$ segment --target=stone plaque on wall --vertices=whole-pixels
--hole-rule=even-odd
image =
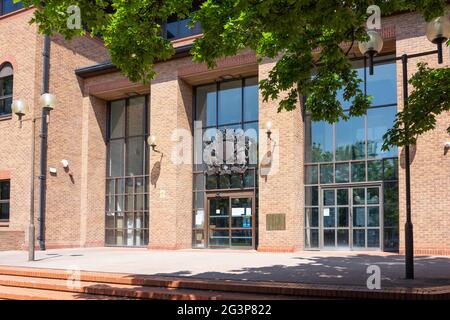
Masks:
[[[286,218],[285,220],[286,215],[284,214],[267,214],[266,217],[266,230],[269,231],[282,230],[286,230]]]

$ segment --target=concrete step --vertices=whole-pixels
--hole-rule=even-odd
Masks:
[[[0,285],[0,300],[103,300],[120,299],[115,297],[71,292],[51,291],[47,290],[26,288],[18,287],[13,287]]]
[[[290,297],[266,295],[250,294],[219,292],[207,290],[200,290],[169,288],[149,286],[140,286],[109,283],[104,283],[85,281],[72,281],[68,280],[22,276],[0,275],[0,298],[2,288],[6,287],[13,288],[18,288],[42,291],[42,295],[46,292],[70,293],[88,297],[91,295],[96,299],[95,297],[110,297],[134,299],[184,300],[251,300],[258,299],[262,300],[271,299],[295,299],[298,297]]]
[[[200,279],[188,277],[174,277],[86,271],[79,271],[74,274],[66,270],[58,269],[32,268],[22,267],[0,266],[0,276],[16,276],[17,278],[2,277],[0,283],[4,285],[29,287],[44,286],[50,290],[67,291],[67,280],[76,276],[81,284],[81,288],[78,292],[103,295],[120,296],[135,299],[240,299],[315,299],[319,298],[331,299],[450,299],[450,287],[412,288],[388,288],[380,290],[369,290],[365,287],[291,283]],[[29,280],[33,279],[35,284]]]

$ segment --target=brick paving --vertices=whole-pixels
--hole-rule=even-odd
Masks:
[[[171,277],[195,279],[261,281],[269,283],[288,283],[360,287],[365,289],[368,276],[366,272],[368,265],[378,265],[381,270],[381,288],[424,288],[429,289],[450,286],[450,257],[442,256],[417,256],[415,260],[416,280],[404,280],[404,256],[383,253],[353,252],[308,252],[286,253],[262,253],[249,251],[180,250],[176,251],[118,248],[85,248],[81,249],[56,249],[36,253],[36,262],[27,262],[27,251],[10,251],[0,252],[0,266],[20,266],[24,267],[78,270],[121,273],[137,275],[148,275],[162,277]]]

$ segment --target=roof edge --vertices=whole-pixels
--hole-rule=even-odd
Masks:
[[[82,67],[75,69],[75,74],[82,78],[87,78],[99,75],[121,71],[109,60],[97,64],[88,66]],[[189,52],[192,47],[192,44],[188,44],[175,48],[175,53],[169,60],[182,57],[189,55]]]

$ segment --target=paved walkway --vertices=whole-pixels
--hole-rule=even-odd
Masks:
[[[377,265],[381,268],[382,287],[427,287],[450,286],[450,257],[426,256],[416,256],[415,261],[415,280],[404,280],[404,256],[390,254],[353,252],[349,253],[335,252],[260,253],[253,251],[184,250],[174,251],[163,251],[129,248],[82,248],[78,249],[64,249],[41,251],[36,251],[36,262],[27,262],[27,251],[8,251],[0,252],[0,265],[93,271],[113,272],[167,276],[183,276],[207,279],[222,279],[287,282],[347,285],[366,287],[366,281],[369,276],[366,272],[368,265]]]

